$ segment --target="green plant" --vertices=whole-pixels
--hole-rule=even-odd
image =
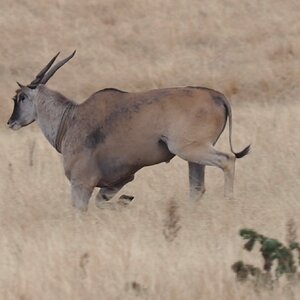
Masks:
[[[247,241],[244,245],[244,249],[251,252],[256,244],[260,244],[259,250],[263,258],[263,267],[261,268],[248,264],[246,264],[242,261],[237,261],[232,265],[232,269],[236,274],[237,280],[241,281],[245,281],[252,278],[256,284],[260,284],[272,288],[275,282],[277,282],[281,276],[286,275],[288,280],[300,280],[300,274],[298,270],[300,259],[300,247],[299,243],[295,241],[296,235],[296,228],[293,221],[287,224],[288,242],[287,246],[275,239],[264,236],[251,229],[241,229],[239,233],[241,237]],[[298,256],[298,264],[295,258],[294,252],[297,252]]]

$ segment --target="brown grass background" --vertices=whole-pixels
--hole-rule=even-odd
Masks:
[[[229,266],[238,259],[260,265],[259,255],[245,253],[237,231],[243,227],[251,227],[266,235],[285,240],[287,220],[293,218],[300,230],[300,175],[299,160],[300,86],[300,5],[298,1],[176,0],[100,0],[71,1],[67,0],[39,1],[20,0],[0,0],[0,82],[1,86],[0,121],[0,299],[187,299],[224,300],[245,299],[299,299],[299,286],[287,294],[282,283],[275,291],[256,294],[251,287],[238,284]],[[207,193],[199,204],[188,203],[187,163],[176,158],[170,163],[143,169],[123,191],[136,196],[130,207],[113,210],[98,210],[91,201],[89,211],[85,216],[76,214],[70,204],[69,184],[64,176],[59,155],[47,143],[35,124],[16,132],[8,130],[5,125],[11,113],[16,80],[26,84],[57,51],[61,50],[64,57],[74,49],[78,49],[76,56],[47,85],[80,103],[98,88],[113,87],[133,91],[164,87],[192,85],[208,86],[222,91],[231,99],[234,117],[233,141],[237,151],[251,141],[252,154],[237,162],[236,170],[235,201],[226,201],[223,197],[223,174],[217,169],[207,168]],[[227,130],[217,146],[228,150]],[[173,221],[169,216],[173,206]]]

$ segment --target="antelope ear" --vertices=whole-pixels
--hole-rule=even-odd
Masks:
[[[16,83],[17,83],[20,88],[23,88],[25,86],[23,85],[17,81]]]

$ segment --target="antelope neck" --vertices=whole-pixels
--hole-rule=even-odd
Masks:
[[[73,109],[74,111],[75,105],[72,103],[68,103],[63,112],[59,125],[58,130],[56,134],[55,140],[55,144],[54,145],[56,149],[60,154],[61,152],[61,147],[62,141],[66,132],[67,128],[67,121],[69,116],[71,116]]]

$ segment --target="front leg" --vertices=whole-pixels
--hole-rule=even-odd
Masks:
[[[117,188],[101,188],[96,197],[95,202],[96,206],[99,208],[113,208],[113,205],[110,203],[108,203],[109,200],[114,197],[114,195],[121,189]]]
[[[134,179],[134,175],[131,176],[127,178],[119,184],[113,187],[107,187],[101,188],[99,192],[96,197],[96,206],[99,208],[103,208],[112,207],[112,206],[108,201],[114,197],[121,189],[123,186]],[[130,203],[133,199],[134,198],[133,196],[121,195],[118,202],[120,204],[126,205]]]
[[[88,208],[89,199],[90,199],[93,189],[94,188],[84,186],[84,185],[73,183],[71,185],[71,189],[72,203],[75,208],[83,212],[86,212]]]
[[[102,208],[105,206],[107,206],[106,202],[113,198],[116,193],[121,189],[117,187],[110,188],[104,187],[106,188],[101,188],[96,197],[95,202],[96,200],[96,205],[98,208]]]
[[[114,208],[114,206],[112,203],[108,203],[108,201],[114,197],[120,190],[123,187],[115,187],[111,188],[101,188],[99,192],[96,197],[95,202],[96,200],[96,206],[99,208]],[[129,204],[133,199],[134,198],[133,196],[123,195],[119,198],[118,204],[125,205]]]

